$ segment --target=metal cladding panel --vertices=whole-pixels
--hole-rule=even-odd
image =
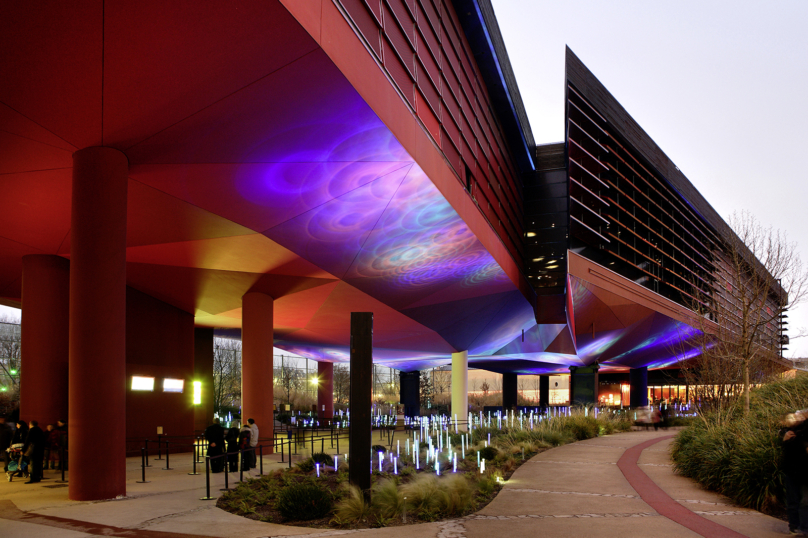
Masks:
[[[387,72],[447,158],[461,183],[466,184],[466,168],[472,172],[473,180],[479,182],[488,180],[481,170],[496,169],[502,171],[497,183],[502,185],[492,205],[494,216],[481,210],[514,259],[521,260],[523,254],[522,233],[521,179],[511,150],[505,141],[513,139],[501,132],[502,118],[494,118],[491,111],[495,110],[488,92],[490,81],[485,80],[453,6],[451,0],[339,0],[359,33],[367,40],[383,68]],[[419,100],[425,101],[431,111],[419,107]],[[447,136],[452,142],[447,145]]]

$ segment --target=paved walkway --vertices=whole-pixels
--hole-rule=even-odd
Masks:
[[[358,533],[369,538],[382,538],[406,535],[410,538],[478,538],[530,536],[577,537],[584,535],[625,538],[633,536],[676,537],[770,537],[787,534],[787,523],[750,510],[734,507],[728,499],[702,489],[691,480],[672,474],[668,450],[673,431],[618,433],[549,450],[525,463],[506,484],[495,500],[479,513],[461,519],[410,526],[362,531],[326,531],[256,522],[218,510],[212,501],[199,501],[204,494],[204,476],[188,476],[190,457],[172,458],[173,471],[160,471],[158,465],[149,470],[150,484],[135,484],[139,472],[136,459],[128,462],[128,497],[120,500],[90,503],[66,501],[66,490],[48,480],[39,485],[26,485],[21,482],[0,482],[0,538],[74,538],[104,536],[136,538],[168,538],[300,536],[320,537]],[[215,492],[221,486],[222,475],[216,475]],[[268,461],[267,468],[276,466]]]

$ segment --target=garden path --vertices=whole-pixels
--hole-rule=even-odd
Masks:
[[[610,537],[652,536],[656,538],[701,536],[762,538],[787,534],[787,523],[752,510],[735,507],[728,498],[704,490],[694,482],[673,473],[668,451],[673,431],[643,431],[610,435],[555,448],[539,454],[517,470],[494,501],[478,513],[459,519],[402,527],[356,531],[326,531],[251,521],[215,508],[212,503],[198,500],[205,488],[199,476],[188,477],[186,468],[163,472],[151,471],[152,484],[130,487],[128,498],[116,501],[88,503],[66,501],[66,489],[46,487],[53,484],[30,485],[0,482],[0,535],[4,538],[76,538],[96,536],[115,536],[131,538],[199,538],[212,536],[250,538],[277,536],[323,537],[359,534],[367,538],[476,538],[536,536],[569,537],[589,536]],[[136,473],[138,462],[127,462]]]

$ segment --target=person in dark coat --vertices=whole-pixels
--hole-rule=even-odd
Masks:
[[[24,444],[25,442],[28,431],[28,426],[25,422],[17,421],[16,424],[16,429],[13,434],[12,438],[11,445],[20,444]]]
[[[41,428],[39,428],[37,421],[32,420],[28,431],[23,449],[23,453],[29,456],[30,460],[30,477],[26,484],[41,482],[43,474],[43,463],[47,437]]]
[[[782,444],[782,456],[781,467],[785,476],[786,502],[789,530],[790,534],[799,534],[808,530],[808,482],[805,477],[808,472],[808,455],[806,451],[808,444],[808,425],[806,413],[799,411],[786,416],[779,434]]]
[[[227,434],[225,439],[227,446],[229,470],[232,472],[238,472],[239,442],[239,421],[232,421],[230,427],[227,431]]]
[[[208,443],[207,455],[212,458],[224,454],[225,442],[224,438],[225,434],[224,428],[221,427],[219,419],[215,418],[212,425],[208,426],[205,431],[204,436]],[[224,465],[224,458],[210,459],[210,464],[211,472],[215,473],[222,472]]]
[[[57,421],[56,431],[58,431],[60,435],[60,448],[62,449],[64,461],[59,461],[59,464],[57,465],[57,469],[61,470],[62,466],[67,470],[68,450],[68,427],[66,421],[62,420]]]
[[[60,432],[54,428],[53,424],[48,424],[45,431],[46,439],[46,445],[44,461],[44,469],[56,469],[59,459],[59,450]]]
[[[2,460],[4,467],[3,472],[8,472],[9,455],[7,450],[10,446],[13,435],[13,431],[10,425],[6,424],[6,418],[0,415],[0,460]]]
[[[239,435],[239,447],[242,451],[242,468],[245,472],[254,467],[254,463],[252,459],[253,452],[249,450],[251,441],[251,430],[249,424],[244,424]]]

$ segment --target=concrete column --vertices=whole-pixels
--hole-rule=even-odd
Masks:
[[[404,407],[404,416],[409,417],[419,416],[420,412],[420,371],[414,371],[412,372],[399,372],[400,380],[400,399],[401,403]]]
[[[503,410],[505,411],[516,408],[518,404],[518,375],[515,373],[502,373],[502,402]]]
[[[598,402],[598,396],[599,382],[598,375],[599,365],[596,363],[592,365],[585,367],[570,366],[570,405],[596,405]]]
[[[320,361],[318,364],[318,381],[317,404],[318,415],[321,421],[330,421],[333,417],[334,395],[333,386],[334,388],[334,367],[333,363]]]
[[[127,380],[126,375],[126,243],[128,159],[121,151],[104,147],[90,147],[73,153],[73,167],[69,309],[69,397],[70,461],[69,497],[73,500],[87,501],[113,498],[126,493],[125,479],[126,421],[125,407]]]
[[[466,424],[468,420],[468,351],[457,352],[452,354],[452,367],[451,371],[452,379],[451,389],[452,393],[451,404],[451,413],[450,417],[453,421],[456,415],[459,424],[464,431],[467,429]]]
[[[629,370],[630,396],[630,407],[632,408],[648,406],[648,398],[647,367],[643,367],[641,368],[634,368]]]
[[[272,297],[258,292],[249,292],[242,297],[242,423],[246,423],[249,418],[253,418],[259,429],[260,444],[269,445],[263,452],[271,454],[274,422],[273,407],[274,393],[273,389],[274,301]]]
[[[550,402],[549,393],[549,381],[550,383],[549,375],[539,375],[539,406],[543,408],[549,407],[549,400]]]
[[[43,430],[47,424],[56,425],[56,420],[68,420],[69,310],[70,264],[66,259],[53,255],[27,255],[22,258],[23,277],[22,282],[21,373],[24,377],[20,386],[20,416],[23,421],[38,420]]]
[[[213,393],[214,329],[210,328],[194,328],[194,382],[201,382],[201,404],[194,404],[194,430],[201,431],[212,423],[214,410]]]

